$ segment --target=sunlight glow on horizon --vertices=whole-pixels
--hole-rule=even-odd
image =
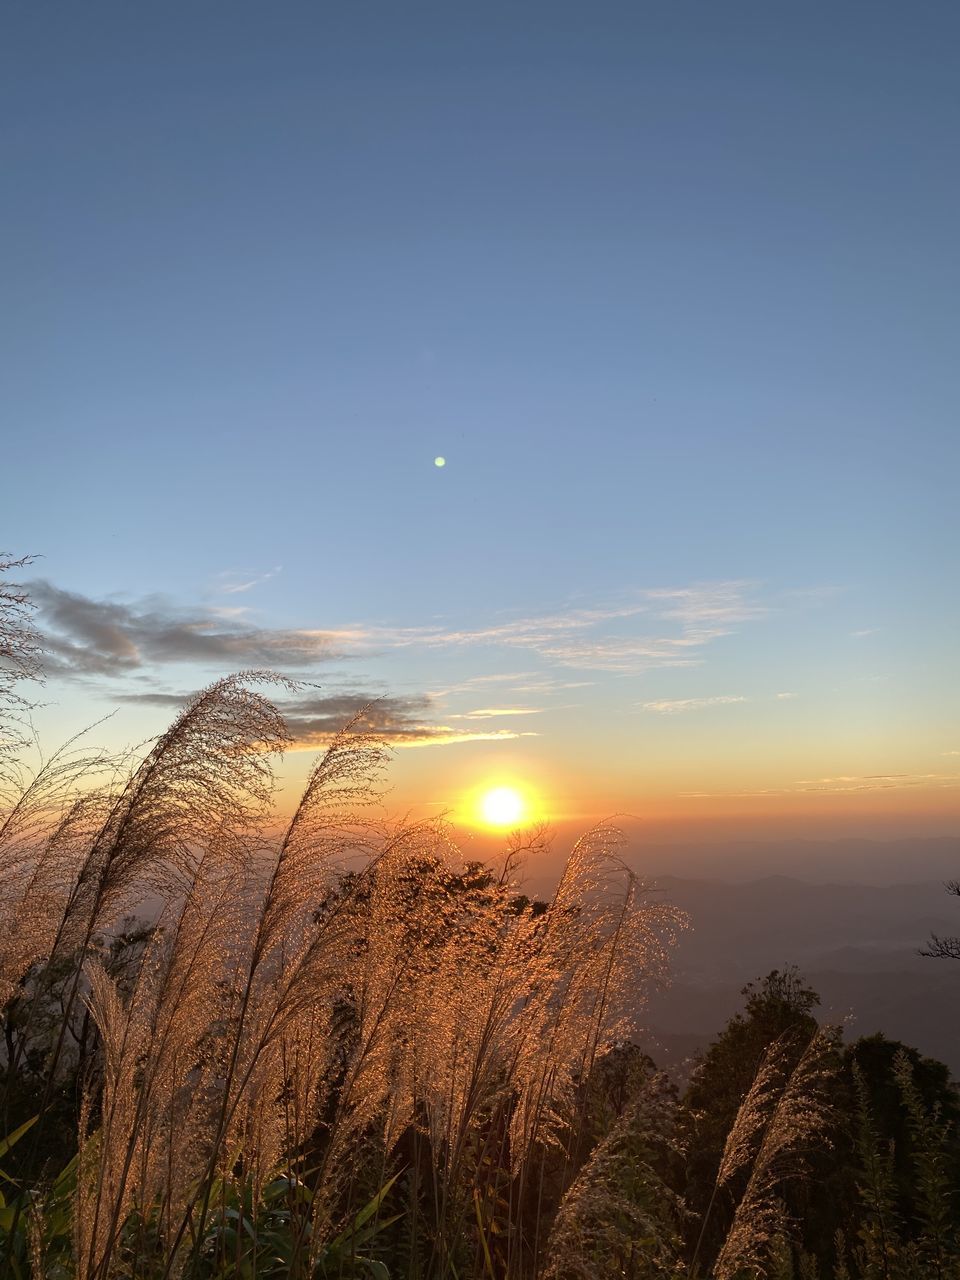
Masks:
[[[544,807],[540,797],[529,785],[513,776],[489,776],[466,793],[452,815],[453,820],[470,828],[501,832],[528,827],[544,819]]]

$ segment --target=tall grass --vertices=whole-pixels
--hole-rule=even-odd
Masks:
[[[807,1044],[795,1066],[789,1069],[783,1044],[773,1044],[731,1128],[717,1180],[718,1187],[728,1186],[739,1172],[747,1171],[747,1182],[738,1200],[731,1225],[712,1269],[716,1280],[736,1280],[737,1276],[764,1274],[764,1267],[790,1228],[782,1200],[784,1184],[804,1173],[806,1156],[818,1144],[822,1144],[829,1129],[830,1111],[826,1086],[832,1082],[834,1041],[830,1035],[818,1030]]]
[[[465,862],[442,823],[388,825],[378,807],[385,745],[354,722],[320,755],[286,829],[271,838],[274,762],[287,741],[282,715],[257,687],[276,677],[248,673],[217,682],[199,695],[141,758],[125,766],[72,745],[31,773],[6,768],[7,802],[0,834],[7,871],[0,883],[0,997],[18,993],[28,1028],[55,999],[60,1016],[38,1070],[37,1120],[19,1142],[21,1194],[2,1209],[4,1267],[11,1275],[136,1276],[380,1274],[375,1245],[388,1234],[408,1276],[534,1275],[540,1268],[544,1152],[573,1149],[586,1081],[605,1050],[626,1032],[647,986],[662,979],[679,916],[649,897],[620,858],[614,832],[595,831],[574,846],[550,906],[532,904],[519,892],[519,848],[509,849],[496,869]],[[116,937],[135,913],[147,913],[150,931],[122,983],[104,962],[102,938]],[[45,1157],[66,1086],[75,1090],[74,1159],[58,1168]],[[89,1025],[89,1049],[79,1061],[72,1032],[79,1014]],[[14,596],[18,640],[34,653],[21,598]],[[6,1062],[7,1095],[21,1063]]]
[[[663,980],[682,916],[650,894],[624,862],[617,832],[598,827],[572,847],[550,903],[531,902],[521,891],[523,857],[545,849],[543,833],[509,842],[496,866],[466,861],[443,823],[388,822],[381,805],[387,749],[359,716],[327,743],[287,821],[278,818],[273,770],[288,741],[283,715],[265,691],[286,685],[270,673],[248,672],[213,683],[137,758],[112,758],[77,741],[29,767],[29,705],[16,681],[37,678],[39,646],[24,592],[0,589],[0,993],[5,1035],[0,1163],[0,1275],[29,1280],[372,1277],[379,1280],[599,1280],[608,1276],[748,1278],[817,1274],[813,1256],[795,1248],[786,1192],[830,1127],[836,1036],[818,1031],[804,1048],[783,1038],[769,1045],[732,1123],[703,1220],[685,1207],[682,1138],[675,1091],[628,1040],[646,991]],[[906,1263],[945,1280],[958,1274],[948,1152],[938,1112],[928,1113],[904,1057],[895,1068],[917,1166],[919,1227],[904,1246],[888,1156],[878,1144],[859,1078],[862,1225],[836,1248],[837,1275],[904,1277]]]

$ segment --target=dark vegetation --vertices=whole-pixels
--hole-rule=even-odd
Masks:
[[[880,1035],[845,1045],[838,1029],[817,1024],[817,995],[788,967],[744,989],[745,1005],[702,1056],[682,1093],[631,1040],[631,1018],[651,985],[664,981],[670,944],[684,920],[644,889],[620,859],[614,833],[595,830],[576,845],[550,903],[529,901],[516,879],[525,848],[515,841],[495,868],[464,860],[441,823],[388,825],[376,815],[384,748],[359,717],[329,743],[284,829],[271,822],[272,760],[285,744],[283,716],[260,689],[284,683],[260,672],[229,678],[206,689],[140,758],[120,762],[74,743],[32,766],[25,683],[40,676],[41,646],[24,592],[0,585],[0,781],[0,1022],[0,1275],[20,1278],[331,1277],[588,1280],[612,1276],[896,1280],[960,1277],[960,1106],[946,1067]]]

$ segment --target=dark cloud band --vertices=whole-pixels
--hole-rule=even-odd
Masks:
[[[38,609],[48,670],[59,675],[108,675],[131,672],[145,666],[191,663],[220,668],[269,667],[285,671],[302,670],[322,661],[346,656],[341,638],[335,632],[258,629],[214,614],[192,613],[174,608],[155,598],[131,604],[96,600],[60,589],[43,580],[29,584],[29,591]]]

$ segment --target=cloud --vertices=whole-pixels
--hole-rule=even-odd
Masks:
[[[404,740],[409,736],[426,732],[430,727],[427,722],[430,700],[423,696],[407,697],[387,695],[373,698],[362,689],[327,694],[322,692],[305,694],[284,701],[283,710],[288,727],[297,746],[304,747],[316,745],[329,739],[354,717],[362,712],[361,726],[391,740]]]
[[[242,618],[250,614],[252,610],[250,606],[209,606],[209,614],[214,617],[234,620]]]
[[[564,666],[608,671],[614,673],[638,672],[653,669],[691,667],[700,665],[702,658],[692,650],[705,643],[705,639],[641,637],[637,639],[587,639],[576,641],[570,639],[541,645],[539,649],[541,655]]]
[[[155,597],[130,603],[97,600],[58,588],[43,580],[30,584],[30,594],[37,606],[48,670],[63,675],[114,675],[128,673],[149,665],[192,663],[214,667],[270,667],[287,671],[308,668],[322,661],[347,656],[348,648],[365,638],[359,630],[272,630],[245,625],[234,616],[178,609]]]
[[[284,703],[284,714],[294,742],[294,749],[310,749],[323,744],[362,710],[361,725],[399,748],[434,745],[454,745],[467,742],[511,740],[523,736],[537,736],[506,729],[472,731],[431,722],[431,700],[427,697],[382,696],[372,700],[362,690],[332,694],[308,694]]]
[[[432,701],[429,697],[376,696],[362,689],[334,693],[312,692],[283,699],[280,705],[291,736],[290,750],[313,750],[324,745],[360,712],[358,727],[377,734],[393,746],[401,748],[460,744],[479,741],[492,742],[539,736],[535,733],[501,729],[477,731],[431,722]],[[194,697],[194,693],[146,691],[113,695],[117,700],[178,711]]]
[[[590,680],[566,681],[545,679],[541,680],[534,680],[526,683],[513,686],[512,691],[518,693],[547,693],[557,691],[594,687],[595,682]]]
[[[799,697],[798,693],[790,691],[785,691],[776,693],[775,698],[778,700],[792,700]]]
[[[617,609],[599,610],[574,610],[531,618],[525,618],[476,629],[452,629],[435,626],[407,628],[385,632],[384,636],[395,646],[455,647],[484,645],[517,647],[541,650],[546,646],[558,643],[563,636],[593,628],[604,622],[632,617],[643,611],[643,606],[636,605]]]
[[[878,633],[879,628],[865,628],[851,631],[850,636],[854,638],[865,638]]]
[[[517,678],[516,673],[503,677],[474,677],[451,689],[406,698],[386,697],[354,690],[334,695],[312,696],[291,704],[290,716],[296,735],[309,742],[333,731],[360,708],[370,703],[370,727],[379,730],[402,746],[451,744],[460,742],[508,740],[539,735],[532,731],[521,731],[508,728],[479,728],[475,730],[445,723],[434,723],[434,719],[448,721],[482,721],[542,714],[544,708],[514,706],[482,707],[462,712],[438,712],[438,705],[452,693],[473,690],[475,686],[483,686]]]
[[[695,711],[714,706],[747,702],[748,698],[738,695],[718,695],[718,696],[672,700],[660,700],[641,703],[643,710],[657,713],[670,715]]]
[[[702,661],[699,650],[714,640],[732,633],[739,624],[763,617],[769,610],[752,597],[757,587],[751,582],[733,581],[671,589],[653,589],[636,593],[628,603],[604,607],[572,609],[539,616],[516,619],[474,629],[450,629],[437,626],[382,630],[377,636],[392,647],[505,647],[528,650],[561,666],[625,673],[657,668],[695,666]],[[663,634],[663,622],[675,624],[676,634]]]
[[[953,789],[960,786],[960,775],[928,773],[920,774],[901,773],[890,775],[851,775],[799,781],[794,785],[804,791],[837,793],[862,792],[919,788],[944,789]]]
[[[495,673],[473,676],[435,691],[434,696],[441,698],[462,693],[471,693],[479,688],[491,685],[511,685],[518,681],[542,679],[535,672],[522,672]]]
[[[520,716],[541,714],[542,708],[526,708],[510,707],[508,708],[483,708],[451,716],[448,718],[473,720],[490,719],[503,717]]]
[[[648,599],[660,606],[659,616],[680,621],[691,631],[707,630],[719,634],[727,634],[731,628],[744,622],[760,619],[769,612],[767,607],[752,597],[758,584],[744,579],[711,583],[701,583],[682,588],[652,589],[645,593]]]
[[[283,630],[252,625],[243,606],[219,606],[202,610],[177,608],[156,596],[133,601],[97,600],[38,581],[30,585],[45,635],[49,669],[62,674],[117,675],[153,665],[192,663],[220,669],[261,665],[289,672],[303,671],[322,661],[349,656],[374,641],[383,649],[495,647],[525,651],[558,666],[622,673],[700,665],[704,647],[744,622],[761,617],[767,609],[753,598],[753,583],[731,582],[638,592],[627,603],[595,608],[578,608],[471,629],[434,627]],[[542,674],[521,672],[477,678],[528,692],[544,688]],[[221,589],[228,594],[242,593],[280,570],[231,582]],[[471,681],[445,692],[466,691]],[[576,680],[552,687],[576,687]]]
[[[221,583],[218,590],[225,594],[236,594],[246,592],[278,575],[282,570],[282,566],[277,566],[267,572],[251,577],[247,575],[240,576],[231,571],[227,571],[220,575]]]
[[[412,736],[397,743],[398,747],[445,746],[476,742],[491,742],[515,740],[521,738],[535,737],[540,735],[530,731],[521,732],[505,729],[477,732],[461,732],[446,726],[439,726],[425,732],[420,736]]]
[[[116,701],[148,706],[153,706],[177,710],[185,706],[195,697],[195,693],[183,694],[154,691],[153,692],[131,693],[115,692],[111,694],[112,699]]]
[[[409,733],[427,732],[433,728],[424,722],[430,708],[430,699],[423,697],[379,696],[364,690],[352,690],[336,693],[309,692],[282,699],[281,709],[292,736],[298,743],[308,741],[318,742],[330,738],[362,711],[362,726],[386,737],[403,737]],[[147,691],[114,695],[121,701],[174,709],[184,706],[195,696],[195,692],[185,693]]]
[[[471,677],[460,682],[435,691],[434,695],[438,698],[446,698],[458,694],[471,693],[490,685],[501,685],[506,686],[501,692],[520,694],[546,694],[570,689],[590,687],[595,683],[589,680],[559,680],[549,675],[530,672],[514,672],[493,674]]]
[[[902,773],[889,775],[848,775],[802,780],[784,787],[730,792],[689,791],[677,793],[684,798],[754,798],[769,797],[780,798],[810,794],[840,795],[908,790],[960,790],[960,774],[916,774]]]

